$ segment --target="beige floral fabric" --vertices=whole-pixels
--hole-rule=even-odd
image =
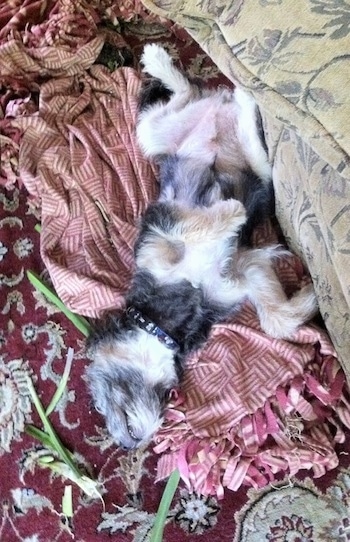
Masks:
[[[228,78],[250,90],[261,107],[273,171],[278,217],[284,232],[292,248],[302,256],[310,271],[318,296],[321,312],[345,370],[350,376],[350,121],[350,5],[349,0],[192,0],[142,0],[145,6],[159,15],[167,17],[186,29],[209,55]]]

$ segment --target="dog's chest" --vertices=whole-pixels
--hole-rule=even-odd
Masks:
[[[195,242],[186,247],[185,253],[180,262],[171,263],[166,257],[153,254],[151,258],[139,258],[138,263],[143,263],[142,267],[150,272],[157,280],[161,284],[170,284],[186,280],[191,283],[194,288],[202,288],[211,297],[215,297],[214,293],[222,287],[224,270],[226,263],[231,251],[228,242],[210,241],[212,242]]]

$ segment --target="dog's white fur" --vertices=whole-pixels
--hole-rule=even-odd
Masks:
[[[311,285],[306,286],[290,299],[288,299],[273,268],[274,259],[290,254],[277,246],[255,249],[240,248],[232,251],[232,238],[236,236],[246,218],[244,206],[236,200],[218,201],[209,208],[186,209],[182,205],[178,210],[179,220],[172,229],[165,231],[160,228],[151,226],[136,255],[136,263],[139,268],[146,269],[155,276],[160,284],[169,284],[186,279],[195,287],[201,287],[211,302],[233,307],[247,298],[256,306],[262,329],[272,337],[290,339],[300,325],[315,315],[317,308],[316,298]]]
[[[251,167],[258,177],[269,183],[271,178],[271,167],[257,132],[255,115],[256,103],[249,94],[238,88],[234,92],[225,88],[216,90],[199,99],[195,88],[183,74],[175,67],[171,58],[163,48],[155,44],[150,44],[145,46],[141,60],[144,66],[144,71],[161,81],[174,94],[168,103],[159,102],[146,109],[140,116],[137,126],[137,137],[145,155],[151,158],[161,155],[176,155],[182,158],[189,158],[195,167],[196,163],[201,167],[206,164],[210,166],[215,163],[217,170],[234,173],[237,168]]]

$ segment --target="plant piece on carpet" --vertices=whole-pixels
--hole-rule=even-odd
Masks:
[[[27,276],[32,285],[44,295],[45,295],[47,299],[57,306],[82,334],[87,337],[90,331],[90,325],[88,321],[82,316],[76,314],[69,310],[59,298],[55,292],[45,284],[39,276],[28,269]]]
[[[76,483],[89,497],[96,498],[103,500],[98,488],[98,482],[81,472],[75,462],[73,454],[63,445],[53,427],[48,417],[55,408],[62,395],[67,383],[73,358],[73,349],[69,349],[66,364],[61,383],[58,387],[46,411],[43,406],[35,389],[31,378],[27,376],[27,386],[36,409],[43,424],[44,430],[28,424],[25,429],[26,433],[39,440],[44,447],[47,448],[48,454],[40,456],[37,461],[39,465],[48,467],[54,472]]]

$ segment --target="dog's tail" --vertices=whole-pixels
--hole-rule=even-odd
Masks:
[[[188,92],[191,88],[191,83],[187,78],[174,64],[171,58],[164,48],[154,43],[145,45],[141,58],[141,62],[144,66],[143,71],[147,73],[155,78],[160,80],[164,87],[169,91],[175,93],[179,93]]]

